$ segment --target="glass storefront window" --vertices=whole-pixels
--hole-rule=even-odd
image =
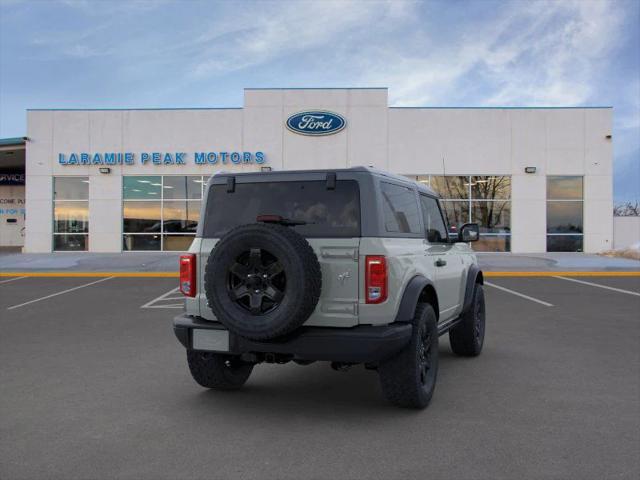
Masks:
[[[472,243],[474,251],[489,252],[510,252],[510,243],[511,235],[481,235],[479,241]]]
[[[88,218],[89,210],[88,201],[56,201],[54,204],[54,233],[71,233],[75,234],[82,233],[88,233]]]
[[[163,179],[163,199],[202,199],[202,176],[165,176]]]
[[[555,235],[547,235],[547,252],[581,252],[583,249],[583,235]]]
[[[163,232],[182,233],[193,233],[195,234],[199,220],[201,204],[201,201],[189,201],[184,200],[180,201],[163,201]]]
[[[88,177],[54,177],[54,200],[88,200],[89,196],[89,181]]]
[[[176,175],[156,176],[123,176],[123,250],[163,250],[182,251],[188,249],[195,235],[200,215],[201,202],[204,186],[208,178],[198,175],[180,176]]]
[[[471,198],[477,200],[511,199],[511,177],[507,176],[472,176],[470,181],[471,191]]]
[[[583,233],[583,202],[547,201],[547,233]]]
[[[440,195],[443,199],[464,199],[469,198],[469,176],[431,176],[430,181],[430,187]]]
[[[583,176],[547,176],[547,252],[583,251]]]
[[[129,235],[125,234],[123,237],[123,251],[157,250],[161,249],[161,235]]]
[[[123,176],[123,199],[126,200],[136,199],[145,200],[160,200],[161,196],[162,178],[161,176]]]
[[[123,232],[128,233],[138,233],[161,232],[161,202],[157,201],[125,201],[123,208]]]
[[[583,200],[583,178],[580,176],[547,176],[547,200]]]
[[[88,236],[86,235],[54,235],[54,251],[86,251],[88,248],[87,242]]]
[[[511,176],[505,175],[444,176],[440,175],[406,175],[411,179],[427,185],[441,196],[441,204],[446,213],[449,225],[450,234],[457,235],[458,229],[462,224],[472,222],[480,224],[481,240],[471,245],[475,250],[502,251],[510,251],[510,238],[483,238],[488,235],[497,234],[508,237],[511,233],[510,222]]]
[[[195,236],[189,235],[163,235],[163,245],[165,251],[187,251],[189,248]]]
[[[479,224],[481,234],[486,233],[510,233],[510,202],[506,201],[472,201],[471,222]]]
[[[83,251],[88,249],[89,219],[89,177],[53,177],[53,251]]]

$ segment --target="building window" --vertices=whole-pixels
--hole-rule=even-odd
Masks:
[[[153,250],[176,251],[187,251],[194,237],[199,220],[203,191],[207,178],[202,176],[123,176],[123,250],[128,251]]]
[[[441,196],[441,204],[449,222],[451,236],[457,236],[457,230],[461,224],[473,222],[479,224],[481,233],[480,240],[472,244],[475,251],[510,251],[511,231],[510,227],[511,207],[511,177],[494,175],[465,176],[408,175],[408,177],[428,186]]]
[[[89,193],[89,177],[54,177],[53,208],[54,213],[53,236],[53,251],[86,251],[88,247],[89,224],[88,217],[89,207],[88,203]]]
[[[583,251],[583,176],[547,176],[547,252],[576,252]]]

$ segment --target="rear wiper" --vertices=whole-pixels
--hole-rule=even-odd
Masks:
[[[290,226],[305,225],[309,223],[302,220],[295,220],[286,218],[279,215],[258,215],[256,218],[256,222],[277,224],[285,226]]]

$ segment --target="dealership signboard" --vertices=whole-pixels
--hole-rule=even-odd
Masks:
[[[25,173],[0,173],[0,185],[25,185]]]

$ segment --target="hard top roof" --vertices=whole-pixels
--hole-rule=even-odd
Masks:
[[[433,196],[439,196],[437,193],[425,185],[421,183],[404,176],[377,169],[372,167],[360,166],[357,166],[348,168],[328,169],[300,170],[281,170],[242,172],[231,172],[225,171],[215,172],[213,176],[218,177],[247,177],[256,176],[264,178],[271,176],[278,176],[284,174],[320,174],[345,172],[354,173],[363,173],[385,178],[391,180],[402,183],[417,186],[418,190]]]

